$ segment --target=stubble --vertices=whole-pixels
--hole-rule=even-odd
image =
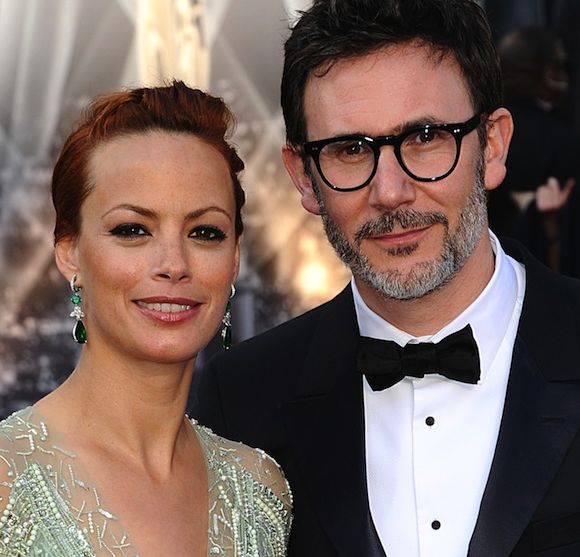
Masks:
[[[451,233],[447,216],[440,212],[421,212],[405,209],[385,213],[359,226],[354,235],[354,244],[350,243],[344,234],[328,213],[317,185],[312,176],[311,177],[321,212],[321,216],[328,239],[339,257],[351,270],[354,275],[362,280],[382,297],[400,300],[408,300],[420,298],[443,287],[457,274],[472,254],[487,226],[487,210],[484,183],[483,159],[481,155],[476,168],[474,186],[461,210],[456,230]],[[404,271],[396,268],[381,270],[376,269],[366,256],[362,253],[361,246],[364,240],[392,232],[397,226],[404,230],[440,224],[444,229],[442,250],[431,259],[416,264]],[[394,258],[405,258],[418,249],[418,243],[412,243],[404,246],[385,250],[385,255]]]

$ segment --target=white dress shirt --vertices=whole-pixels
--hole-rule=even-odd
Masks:
[[[470,324],[479,350],[482,376],[476,385],[460,383],[438,375],[428,375],[423,378],[406,378],[386,390],[374,392],[364,379],[363,384],[365,422],[366,468],[370,509],[379,537],[388,557],[465,557],[474,528],[496,445],[507,385],[514,343],[525,291],[525,274],[523,266],[505,254],[496,237],[490,232],[495,258],[495,268],[492,278],[478,298],[462,313],[434,335],[416,338],[396,328],[369,309],[362,299],[353,280],[352,285],[356,312],[361,335],[381,339],[393,340],[401,346],[417,342],[436,342]]]

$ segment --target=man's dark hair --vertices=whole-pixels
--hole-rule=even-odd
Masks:
[[[459,65],[465,79],[475,111],[489,114],[501,105],[501,72],[490,29],[483,11],[473,0],[314,0],[312,7],[301,15],[285,45],[285,60],[281,88],[281,100],[289,145],[297,145],[307,140],[304,110],[304,94],[308,78],[314,71],[317,76],[324,75],[335,62],[368,54],[385,47],[417,41],[424,43],[437,57],[453,56]]]

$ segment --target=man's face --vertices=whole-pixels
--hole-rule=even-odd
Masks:
[[[390,146],[382,148],[377,172],[370,184],[361,190],[347,192],[333,191],[324,184],[311,160],[307,161],[308,173],[314,181],[311,201],[303,203],[308,210],[322,215],[329,240],[341,258],[351,269],[358,283],[362,281],[374,291],[387,298],[408,299],[420,297],[448,283],[462,268],[477,248],[487,225],[485,195],[485,161],[476,130],[463,138],[459,161],[451,176],[436,182],[417,182],[407,175],[399,165]],[[387,49],[366,56],[338,62],[322,77],[311,77],[306,87],[304,105],[309,141],[349,134],[361,134],[375,136],[397,134],[413,124],[465,122],[475,114],[463,77],[456,62],[450,58],[441,58],[422,46],[408,44]]]
[[[341,259],[351,270],[355,276],[361,279],[376,292],[384,297],[402,300],[419,298],[445,285],[462,267],[475,248],[487,224],[486,197],[483,185],[483,169],[479,164],[476,176],[476,183],[461,212],[457,228],[452,234],[449,229],[449,220],[443,212],[418,212],[411,209],[404,209],[384,214],[359,226],[355,234],[354,246],[348,239],[326,209],[319,187],[316,185],[316,193],[320,206],[323,223],[329,241]],[[371,261],[360,249],[363,240],[394,232],[397,227],[407,230],[429,226],[439,224],[445,228],[442,246],[439,256],[416,264],[405,273],[396,268],[377,270]],[[418,241],[385,248],[385,253],[395,258],[407,258],[419,247]]]

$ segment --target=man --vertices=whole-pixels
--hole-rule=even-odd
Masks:
[[[577,556],[580,552],[580,405],[579,332],[580,288],[577,282],[554,275],[516,247],[511,258],[487,228],[485,193],[501,185],[512,128],[510,113],[501,106],[499,69],[489,30],[481,9],[469,0],[316,0],[295,26],[287,43],[281,95],[288,136],[282,157],[308,211],[321,215],[330,242],[353,273],[353,282],[333,300],[216,358],[196,378],[194,415],[219,433],[265,449],[282,465],[294,493],[294,522],[289,551],[291,557],[418,557]]]

